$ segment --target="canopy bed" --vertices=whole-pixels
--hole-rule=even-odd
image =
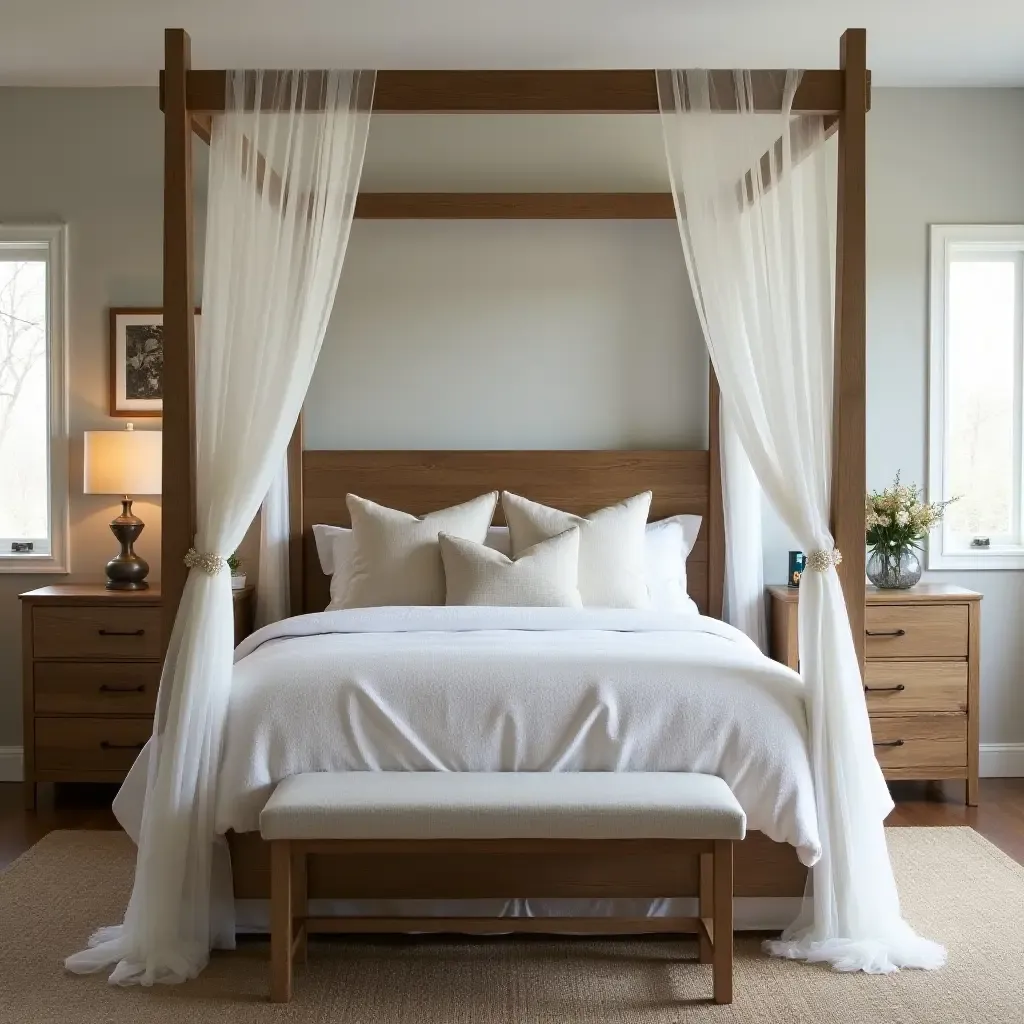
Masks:
[[[186,33],[168,29],[161,87],[165,119],[163,572],[165,664],[146,777],[135,885],[123,926],[102,930],[67,965],[78,972],[114,966],[113,982],[182,981],[204,968],[210,948],[234,941],[233,899],[267,895],[267,856],[252,822],[266,783],[296,772],[338,769],[705,771],[727,777],[756,830],[736,851],[738,895],[798,897],[814,864],[801,914],[769,951],[858,971],[940,966],[945,953],[902,921],[881,825],[891,805],[874,756],[861,687],[864,606],[865,130],[869,91],[864,31],[843,34],[838,71],[434,71],[260,72],[192,71]],[[353,217],[675,218],[711,362],[708,450],[645,452],[304,452],[299,413],[331,308]],[[639,492],[651,492],[651,519],[698,514],[704,521],[685,574],[688,593],[705,615],[743,619],[743,531],[752,528],[743,481],[755,478],[811,555],[800,606],[803,679],[764,658],[740,632],[707,618],[612,608],[361,608],[322,613],[329,597],[311,529],[319,523],[347,527],[354,493],[417,516],[506,488],[582,517]],[[373,112],[660,112],[673,192],[665,195],[358,194],[372,99]],[[324,754],[278,730],[291,718],[308,737],[333,730],[315,699],[327,665],[346,661],[400,705],[411,677],[385,678],[390,655],[413,673],[433,672],[429,700],[463,711],[405,756],[373,744],[370,726]],[[637,684],[614,691],[627,712],[651,726],[647,739],[598,754],[584,744],[559,759],[533,751],[545,727],[569,729],[576,705],[562,695],[593,688],[595,644],[603,661]],[[264,520],[275,523],[260,576],[280,590],[277,614],[297,616],[268,626],[238,650],[232,683],[229,585],[222,565],[264,500]],[[610,843],[599,858],[568,862],[553,853],[497,866],[511,899],[542,895],[545,878],[595,898],[611,878],[643,897],[657,896],[656,878],[638,878],[625,851]],[[471,898],[478,866],[440,862],[379,864],[373,892],[355,891],[330,863],[310,865],[313,897]],[[193,338],[192,138],[211,145],[201,348]],[[472,725],[487,684],[494,700],[511,691],[527,726],[512,737]],[[528,686],[550,669],[550,656],[568,668],[546,704]],[[491,650],[474,692],[455,692],[467,664],[478,667],[481,642]],[[651,701],[684,677],[689,701],[651,709]],[[838,135],[838,189],[829,186],[825,143]],[[657,733],[683,707],[675,742]],[[431,728],[400,706],[390,720]],[[515,917],[495,922],[495,930],[515,930]],[[833,207],[837,249],[829,249]]]

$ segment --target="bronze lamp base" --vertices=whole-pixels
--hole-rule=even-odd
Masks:
[[[145,580],[150,568],[148,563],[134,552],[133,544],[144,528],[144,522],[132,513],[132,500],[126,495],[122,500],[122,513],[110,523],[110,529],[122,547],[120,553],[106,564],[106,589],[135,591],[148,589],[149,585]]]

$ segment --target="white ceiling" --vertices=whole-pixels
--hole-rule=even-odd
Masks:
[[[866,27],[875,85],[904,86],[1024,86],[1024,2],[1020,0],[0,0],[0,85],[152,85],[162,64],[162,29],[181,26],[192,34],[194,67],[552,68],[597,67],[836,67],[839,35],[845,27]]]

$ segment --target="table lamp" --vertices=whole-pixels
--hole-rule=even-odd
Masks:
[[[110,529],[121,545],[121,552],[106,564],[106,588],[113,590],[145,590],[149,586],[145,579],[149,571],[149,564],[134,552],[133,544],[144,528],[144,522],[132,513],[132,495],[161,494],[162,450],[162,431],[135,431],[130,421],[124,431],[85,431],[84,436],[84,494],[114,494],[122,496],[122,512],[110,524]]]

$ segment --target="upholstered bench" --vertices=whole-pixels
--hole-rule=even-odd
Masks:
[[[444,890],[427,884],[416,866],[428,854],[442,853],[477,868],[475,894],[489,897],[682,896],[693,895],[693,856],[698,857],[699,918],[631,918],[629,931],[698,932],[700,963],[712,963],[715,1003],[731,1003],[733,947],[733,841],[745,837],[745,815],[727,784],[715,776],[679,773],[544,773],[349,772],[301,774],[281,781],[260,817],[261,835],[271,845],[271,890],[272,1000],[283,1002],[291,998],[293,959],[305,959],[307,932],[495,932],[494,919],[454,918],[310,917],[307,904],[307,856],[324,854],[348,860],[355,870],[402,855],[410,855],[410,895],[444,897]],[[600,918],[504,918],[498,928],[503,931],[623,932],[623,920],[602,928]],[[545,867],[564,861],[564,856],[582,857],[592,868],[571,879]],[[379,896],[380,874],[372,871],[362,895]],[[395,895],[393,871],[386,883],[387,895]],[[607,864],[615,867],[608,878],[599,872]]]

